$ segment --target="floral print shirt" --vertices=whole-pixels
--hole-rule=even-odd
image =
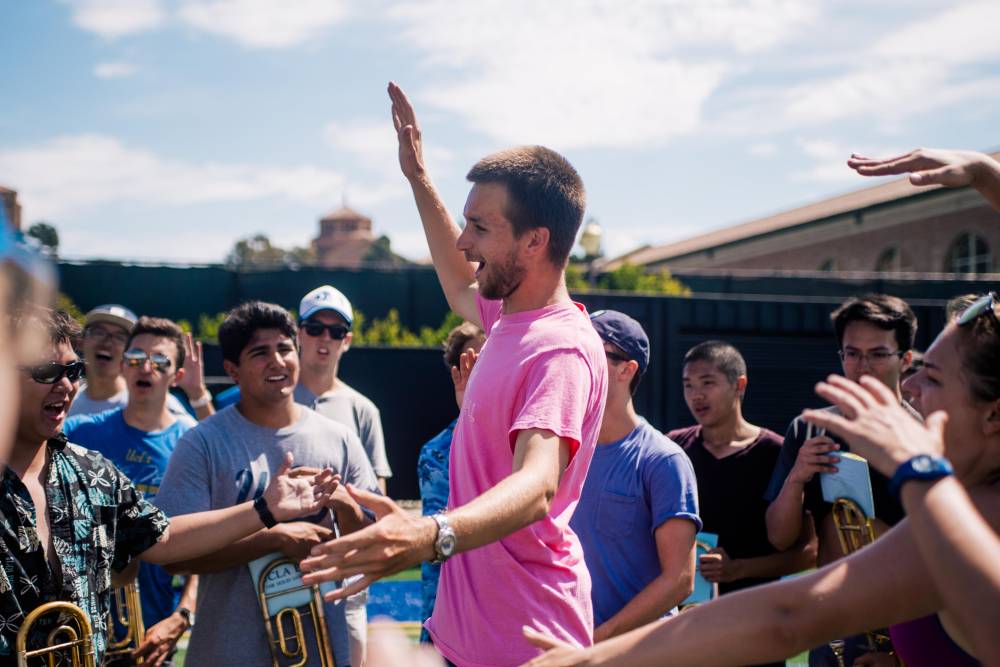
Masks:
[[[112,572],[124,569],[132,558],[148,549],[162,537],[170,522],[159,509],[144,500],[125,476],[99,453],[67,443],[65,436],[61,435],[47,442],[47,474],[45,488],[52,545],[59,567],[52,568],[37,534],[35,507],[28,490],[17,475],[7,466],[0,477],[0,663],[6,664],[15,651],[17,633],[27,614],[45,602],[60,600],[74,603],[86,613],[92,623],[97,664],[101,664],[105,650],[112,590],[111,583]],[[52,614],[36,623],[28,640],[28,648],[41,648],[57,619]]]

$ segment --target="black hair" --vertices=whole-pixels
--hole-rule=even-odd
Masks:
[[[704,361],[711,364],[726,377],[728,382],[734,385],[738,378],[747,375],[747,365],[741,353],[730,343],[719,340],[709,340],[696,345],[687,352],[683,360],[683,365],[700,361]]]
[[[240,356],[258,330],[265,329],[275,329],[295,342],[297,333],[294,321],[287,310],[278,305],[259,301],[252,301],[240,305],[230,311],[219,328],[218,338],[224,359],[238,365]]]
[[[886,331],[893,331],[900,352],[906,352],[913,348],[917,329],[917,321],[913,312],[904,300],[894,296],[882,294],[870,294],[865,296],[852,298],[845,302],[831,314],[838,346],[842,348],[844,332],[851,322],[866,322]]]

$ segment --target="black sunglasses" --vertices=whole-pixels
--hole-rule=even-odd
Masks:
[[[153,369],[162,372],[168,371],[172,364],[172,360],[168,357],[160,353],[147,354],[144,350],[133,349],[124,353],[123,357],[127,366],[132,367],[143,367],[147,360],[151,362]]]
[[[350,331],[350,329],[340,324],[331,324],[327,325],[317,321],[306,321],[302,326],[306,334],[312,337],[320,337],[325,329],[328,333],[333,340],[343,340]]]
[[[980,298],[972,304],[957,318],[956,322],[958,326],[966,326],[985,314],[989,314],[1000,324],[1000,318],[997,317],[996,308],[1000,300],[996,292],[992,292]]]
[[[627,362],[632,360],[629,357],[605,350],[606,357],[614,361],[621,362]]]
[[[22,366],[21,370],[28,372],[34,381],[41,384],[54,384],[60,381],[65,377],[72,383],[79,381],[84,374],[85,369],[85,365],[83,361],[78,360],[67,364],[63,364],[52,362],[31,366]]]

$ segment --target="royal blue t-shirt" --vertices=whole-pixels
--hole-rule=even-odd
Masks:
[[[97,414],[73,416],[66,421],[64,430],[70,442],[99,452],[116,465],[132,482],[148,501],[155,503],[155,496],[158,491],[170,457],[178,440],[193,426],[187,420],[177,420],[168,428],[155,432],[146,432],[128,425],[125,420],[122,407]],[[139,586],[144,625],[149,628],[173,613],[179,601],[181,589],[173,585],[173,577],[160,566],[142,562],[137,578]]]
[[[581,540],[586,562],[592,578],[592,598],[596,628],[615,615],[662,572],[654,534],[655,530],[671,518],[691,520],[699,531],[701,526],[698,510],[696,478],[690,461],[681,448],[644,421],[621,441],[597,446],[570,526]]]

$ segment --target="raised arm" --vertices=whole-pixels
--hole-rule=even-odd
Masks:
[[[392,104],[392,119],[398,137],[400,168],[410,184],[425,233],[437,275],[451,309],[458,314],[481,327],[481,323],[475,298],[477,290],[474,267],[457,248],[457,240],[461,231],[451,218],[426,169],[422,151],[422,138],[412,105],[401,88],[390,81],[388,91]]]
[[[911,184],[919,186],[938,184],[947,187],[973,186],[986,198],[994,208],[1000,211],[1000,164],[989,155],[975,151],[920,148],[900,156],[879,160],[853,153],[847,164],[863,176],[895,175],[909,173]]]

